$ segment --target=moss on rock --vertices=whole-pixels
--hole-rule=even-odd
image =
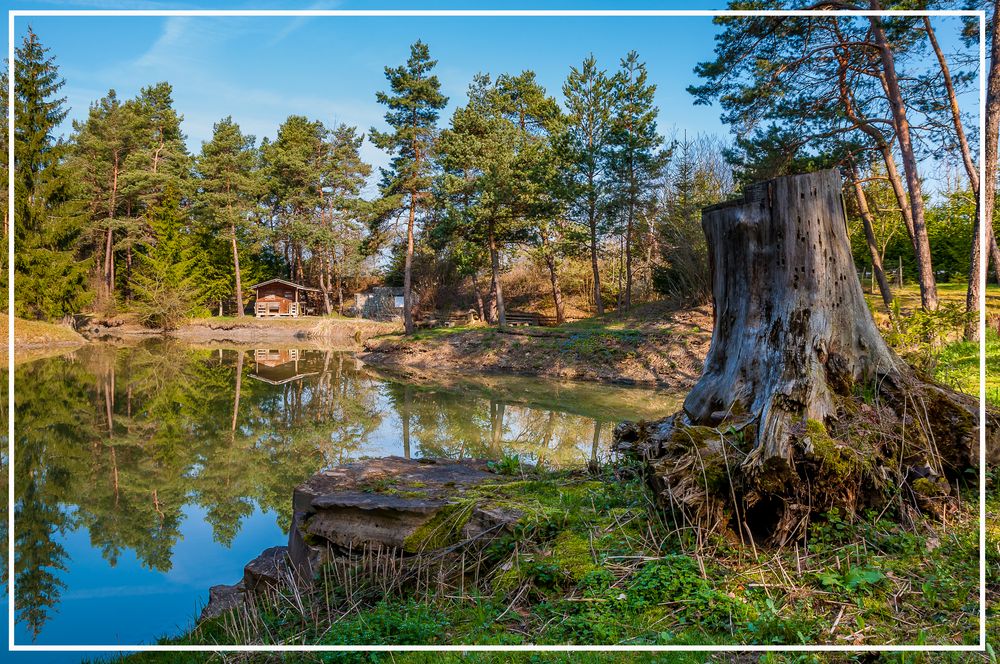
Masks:
[[[476,503],[468,500],[446,505],[433,514],[429,519],[404,538],[403,545],[403,550],[409,553],[437,550],[455,544],[461,540],[462,532],[471,515]]]

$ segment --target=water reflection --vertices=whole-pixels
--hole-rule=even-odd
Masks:
[[[178,545],[207,524],[211,531],[211,555],[228,552],[245,526],[287,532],[291,489],[318,469],[364,457],[385,455],[469,457],[518,453],[548,464],[584,463],[603,454],[614,420],[670,411],[673,399],[655,392],[562,385],[524,379],[419,386],[376,373],[348,353],[296,348],[194,348],[172,342],[131,346],[89,345],[66,356],[37,360],[16,367],[15,531],[16,609],[20,634],[45,642],[46,625],[57,610],[74,568],[85,565],[111,589],[130,585],[137,566],[166,580]],[[187,622],[205,587],[192,588],[186,615],[152,616],[157,621],[137,628],[147,641]],[[114,642],[120,634],[110,616],[105,635],[90,630],[71,643]],[[87,602],[73,601],[71,611],[107,611],[99,592]],[[212,582],[230,582],[247,559],[246,551],[239,551],[226,577]],[[73,560],[66,551],[69,538],[86,532],[90,548],[76,546]],[[142,613],[142,596],[136,595],[136,613]]]

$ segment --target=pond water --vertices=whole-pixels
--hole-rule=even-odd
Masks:
[[[286,542],[292,488],[322,468],[372,456],[496,457],[510,453],[550,465],[572,465],[605,455],[616,421],[667,414],[679,405],[679,397],[660,391],[499,377],[416,384],[376,371],[347,352],[301,348],[196,347],[160,342],[132,346],[90,345],[68,354],[19,364],[15,370],[15,531],[16,643],[89,644],[148,643],[188,628],[207,597],[208,586],[237,581],[244,564],[268,547]]]

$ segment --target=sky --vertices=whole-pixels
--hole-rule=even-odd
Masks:
[[[602,66],[612,70],[630,49],[635,49],[648,64],[651,81],[656,82],[661,131],[725,132],[716,110],[695,107],[684,89],[695,81],[693,65],[711,55],[713,27],[709,18],[659,19],[533,18],[271,17],[132,17],[106,18],[33,17],[16,21],[17,40],[30,25],[55,57],[67,84],[63,90],[70,112],[67,122],[85,118],[90,104],[113,87],[121,98],[134,96],[141,87],[163,80],[171,83],[189,147],[195,152],[211,136],[213,123],[230,114],[246,133],[273,138],[279,125],[289,114],[299,114],[331,124],[343,122],[367,133],[372,124],[384,129],[384,108],[375,101],[376,90],[386,89],[384,66],[402,64],[409,55],[409,45],[419,38],[428,44],[449,105],[442,113],[442,125],[465,99],[467,86],[477,72],[502,73],[533,69],[549,93],[558,96],[569,69],[593,52]],[[377,166],[385,165],[389,157],[367,142],[361,156]]]
[[[409,55],[409,45],[419,38],[428,44],[449,105],[442,113],[441,124],[445,125],[455,107],[464,102],[468,85],[476,72],[515,73],[531,68],[549,93],[559,98],[568,70],[593,52],[601,66],[612,71],[627,51],[635,49],[648,66],[650,81],[656,84],[660,132],[666,135],[709,133],[728,137],[728,129],[720,123],[718,107],[695,106],[686,88],[699,81],[692,70],[697,63],[711,58],[716,28],[708,17],[510,17],[140,17],[19,17],[15,23],[15,40],[19,42],[30,25],[55,57],[64,78],[69,115],[63,129],[69,134],[72,120],[85,119],[89,105],[113,87],[121,98],[133,97],[144,86],[165,80],[173,86],[175,106],[184,118],[183,129],[193,153],[211,136],[213,124],[228,115],[257,139],[275,136],[278,127],[290,114],[300,114],[330,125],[343,122],[367,133],[372,125],[384,130],[384,108],[375,101],[375,92],[387,88],[383,67],[401,65]],[[377,9],[414,8],[419,5],[402,2],[278,2],[176,3],[99,0],[45,0],[17,4],[17,9]],[[476,3],[473,7],[578,9],[601,8],[667,8],[712,9],[716,2],[617,3],[579,1],[536,3]],[[387,165],[389,157],[366,140],[361,156],[376,167]],[[462,8],[462,2],[420,2],[420,9]],[[947,48],[958,24],[951,18],[951,25],[939,27],[940,38]],[[372,194],[377,168],[368,189]]]

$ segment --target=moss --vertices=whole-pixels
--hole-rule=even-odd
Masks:
[[[462,501],[447,505],[435,512],[433,516],[417,528],[403,540],[403,550],[410,553],[440,549],[454,544],[460,540],[462,531],[470,516],[475,506],[475,501]]]
[[[947,482],[943,480],[941,482],[935,481],[929,478],[919,478],[912,482],[912,487],[915,493],[922,496],[929,497],[936,497],[948,495],[950,492]]]
[[[806,432],[802,442],[808,440],[811,447],[811,455],[821,461],[826,472],[835,477],[841,478],[853,475],[860,469],[861,461],[857,454],[851,449],[838,443],[835,439],[830,436],[824,424],[818,420],[808,419],[806,423]]]
[[[712,440],[717,440],[721,437],[718,429],[706,426],[693,425],[691,426],[678,427],[670,437],[673,442],[700,447],[707,441]]]
[[[702,457],[703,472],[699,477],[699,483],[704,485],[705,490],[711,493],[716,493],[726,488],[729,484],[729,470],[721,454],[710,454]]]
[[[551,562],[557,565],[569,576],[575,581],[580,581],[589,573],[599,568],[594,561],[589,538],[570,530],[565,530],[558,535],[553,542],[551,557]]]

